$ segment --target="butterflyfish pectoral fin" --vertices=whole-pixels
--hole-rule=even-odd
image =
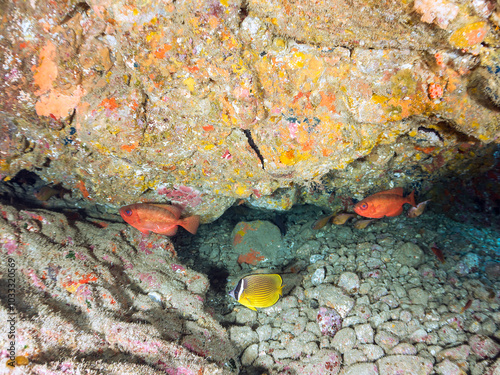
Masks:
[[[280,296],[284,296],[283,295],[282,291],[283,289],[286,285],[286,284],[282,285],[281,285],[279,289],[279,292],[278,292]]]
[[[242,298],[240,298],[240,300],[238,302],[250,309],[256,311],[258,310],[253,306],[250,303],[245,297]]]

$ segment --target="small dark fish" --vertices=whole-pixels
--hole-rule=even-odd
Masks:
[[[317,220],[312,224],[311,228],[314,230],[318,230],[323,228],[330,220],[333,216],[333,214],[331,215],[325,216]]]
[[[432,252],[436,255],[437,259],[442,263],[445,263],[445,259],[442,250],[437,247],[434,244],[431,248]]]
[[[342,225],[346,223],[349,219],[356,216],[355,214],[349,213],[341,213],[332,218],[331,222],[334,224],[338,225]]]
[[[463,313],[468,309],[471,307],[473,300],[471,299],[470,298],[461,310],[461,313]]]
[[[59,186],[56,186],[52,187],[48,185],[46,185],[36,190],[35,190],[34,194],[37,199],[41,201],[46,201],[52,197],[53,196],[58,195],[62,199],[65,194],[70,193],[70,191]]]
[[[370,223],[374,221],[374,219],[370,219],[366,220],[361,220],[357,221],[354,225],[354,228],[359,229],[365,229]]]
[[[46,201],[52,197],[60,193],[55,189],[49,186],[44,186],[35,191],[34,194],[37,199],[41,201]]]

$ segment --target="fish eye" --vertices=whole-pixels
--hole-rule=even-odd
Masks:
[[[124,211],[125,215],[127,216],[131,216],[132,214],[132,210],[128,209]]]
[[[366,202],[364,203],[363,203],[359,206],[362,210],[366,210],[368,208],[368,204]]]

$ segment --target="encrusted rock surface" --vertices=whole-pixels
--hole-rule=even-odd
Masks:
[[[105,222],[91,222],[44,210],[17,210],[10,206],[0,205],[0,248],[2,257],[0,267],[2,295],[7,296],[7,279],[14,280],[13,285],[17,356],[28,357],[31,374],[62,373],[68,370],[93,374],[114,373],[133,373],[142,374],[177,373],[183,369],[188,373],[219,374],[233,373],[231,367],[223,365],[238,356],[226,330],[205,311],[203,302],[209,283],[205,276],[178,263],[173,245],[167,237],[153,235],[145,237],[128,225]],[[2,324],[0,331],[0,347],[9,348],[8,324]],[[6,303],[0,308],[0,319],[5,322],[12,317]],[[6,349],[1,354],[2,367],[6,368]]]
[[[203,216],[205,222],[213,221],[239,198],[257,206],[288,210],[294,202],[313,202],[339,210],[348,196],[361,197],[369,190],[396,185],[424,184],[431,178],[452,174],[470,173],[489,166],[499,130],[499,11],[491,0],[386,2],[336,0],[319,5],[314,2],[220,0],[160,1],[53,2],[42,0],[35,2],[9,2],[5,6],[0,37],[0,143],[0,177],[7,181],[23,169],[36,170],[46,183],[61,184],[81,200],[80,207],[96,202],[111,212],[118,206],[139,201],[169,201]]]

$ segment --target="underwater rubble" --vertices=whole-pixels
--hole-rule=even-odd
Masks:
[[[500,370],[500,276],[499,269],[500,247],[490,246],[500,238],[497,227],[482,227],[481,235],[471,239],[469,232],[478,228],[455,221],[434,210],[427,211],[417,218],[402,216],[376,221],[364,229],[356,229],[354,221],[341,225],[329,224],[318,230],[311,229],[322,211],[316,207],[298,206],[287,212],[287,230],[279,246],[263,251],[269,259],[254,257],[255,262],[238,262],[232,251],[237,248],[244,252],[249,248],[261,249],[263,239],[250,229],[256,218],[267,219],[272,226],[273,215],[235,206],[232,215],[225,215],[214,223],[200,228],[199,239],[191,236],[172,240],[181,247],[199,248],[200,252],[193,258],[181,250],[179,256],[190,266],[204,273],[213,264],[223,265],[229,276],[226,291],[231,290],[242,275],[257,272],[280,273],[284,280],[284,296],[273,306],[254,312],[230,299],[208,292],[207,303],[224,326],[229,326],[230,337],[241,352],[242,374],[356,374],[481,374]],[[286,285],[295,275],[301,280],[286,291]],[[431,248],[438,245],[445,259],[440,259]],[[246,246],[242,249],[241,244],[248,234]],[[281,267],[277,262],[269,268],[275,259],[280,259]]]
[[[2,254],[0,286],[2,290],[1,318],[7,321],[11,314],[6,301],[8,268],[15,262],[16,297],[15,308],[17,357],[26,359],[26,364],[8,367],[8,350],[2,352],[1,365],[6,373],[60,374],[81,371],[91,374],[121,373],[216,374],[355,374],[492,374],[500,368],[500,270],[491,266],[498,263],[500,248],[484,247],[499,235],[493,230],[471,241],[465,231],[452,231],[453,227],[464,225],[432,211],[426,212],[417,219],[403,216],[376,221],[364,229],[357,229],[351,221],[341,225],[329,224],[318,230],[311,229],[321,210],[303,205],[292,209],[287,217],[287,230],[281,240],[288,253],[278,246],[265,256],[281,258],[286,267],[272,265],[271,269],[282,274],[285,283],[283,297],[273,306],[253,312],[225,295],[242,274],[256,272],[261,266],[226,256],[225,250],[233,246],[233,237],[242,234],[231,215],[222,217],[213,225],[200,226],[199,235],[181,234],[171,238],[154,234],[144,235],[127,224],[38,209],[18,209],[3,203],[0,209],[0,250]],[[210,285],[216,280],[208,269],[216,264],[221,265],[223,284],[217,291]],[[249,209],[245,228],[259,216],[265,222],[265,215]],[[445,262],[440,261],[430,248],[430,243],[441,246]],[[3,346],[7,347],[8,325],[4,325],[0,334]],[[261,243],[262,238],[249,236],[247,246]],[[192,250],[202,242],[198,255]]]

